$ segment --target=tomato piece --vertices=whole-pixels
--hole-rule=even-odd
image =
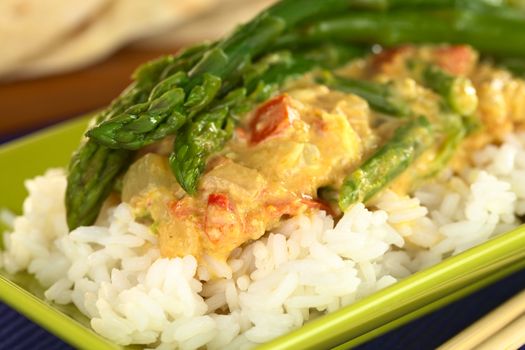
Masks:
[[[229,209],[229,199],[226,194],[218,193],[213,193],[208,196],[208,206],[217,206],[225,210]]]
[[[276,135],[280,134],[284,130],[292,125],[293,121],[299,118],[299,115],[297,110],[290,106],[287,95],[283,94],[276,97],[268,101],[257,109],[254,116],[249,125],[251,136],[250,141],[255,144]]]
[[[477,58],[476,54],[470,46],[464,45],[455,45],[453,46],[449,46],[437,48],[434,52],[434,56],[437,64],[443,69],[453,75],[467,75],[473,68],[476,63]]]
[[[212,193],[208,196],[208,200],[204,222],[204,232],[212,243],[217,243],[222,239],[227,238],[229,233],[231,234],[239,230],[240,226],[239,219],[234,210],[233,206],[230,202],[229,198],[226,194],[220,193]]]

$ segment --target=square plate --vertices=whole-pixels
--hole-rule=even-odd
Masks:
[[[337,347],[342,349],[357,345],[460,298],[515,271],[525,267],[525,225],[447,260],[441,263],[411,276],[395,284],[338,311],[319,318],[306,324],[302,328],[261,346],[260,349],[320,348]],[[42,173],[48,168],[67,165],[68,160],[87,124],[88,118],[80,118],[47,129],[0,147],[0,194],[0,207],[6,207],[19,213],[26,193],[23,184],[24,180]],[[45,328],[71,344],[80,348],[107,349],[122,349],[90,330],[88,319],[72,306],[59,306],[43,300],[43,290],[33,278],[27,274],[9,275],[0,269],[0,299]]]

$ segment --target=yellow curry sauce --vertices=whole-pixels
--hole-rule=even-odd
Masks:
[[[372,132],[368,124],[370,111],[365,101],[358,97],[329,91],[326,87],[319,86],[313,88],[292,90],[265,103],[254,112],[249,124],[240,129],[222,152],[211,160],[207,171],[201,180],[197,197],[185,196],[175,183],[164,156],[150,153],[137,160],[131,167],[124,180],[123,198],[140,211],[148,212],[155,223],[163,256],[177,256],[190,254],[200,258],[205,254],[224,261],[232,250],[248,240],[259,238],[267,230],[276,226],[284,215],[296,215],[312,207],[320,207],[320,203],[314,201],[318,188],[339,181],[352,165],[358,164],[365,150],[371,146]],[[144,185],[137,183],[138,179],[144,179]]]
[[[131,204],[137,215],[151,220],[153,230],[158,233],[161,255],[167,257],[193,255],[202,261],[208,256],[220,261],[226,260],[233,249],[248,241],[257,239],[276,226],[283,217],[296,215],[313,208],[330,209],[316,197],[318,189],[324,186],[338,187],[346,175],[358,166],[391,135],[401,122],[370,110],[366,101],[355,95],[332,91],[325,86],[315,84],[307,77],[290,87],[282,94],[264,103],[248,115],[224,150],[210,160],[205,174],[200,181],[197,195],[193,197],[186,194],[178,185],[169,168],[166,154],[161,145],[138,158],[125,175],[123,183],[122,200]],[[409,103],[415,113],[435,121],[442,107],[438,95],[418,83],[405,68],[406,60],[415,57],[433,62],[451,74],[468,76],[474,83],[480,103],[475,115],[486,127],[465,141],[453,161],[459,167],[466,159],[461,156],[489,142],[500,141],[505,134],[525,123],[525,83],[506,72],[478,62],[477,54],[467,46],[407,47],[386,51],[355,62],[340,70],[341,74],[378,81],[391,81],[398,95]],[[390,186],[400,193],[410,188],[418,168],[425,168],[425,162],[434,156],[435,150],[430,150],[407,172]]]

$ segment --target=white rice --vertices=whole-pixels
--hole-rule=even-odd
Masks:
[[[193,257],[170,259],[160,258],[155,236],[144,226],[134,221],[130,207],[124,203],[112,208],[96,226],[79,228],[68,233],[63,202],[66,180],[62,170],[50,170],[44,175],[25,182],[30,194],[24,204],[24,215],[14,219],[5,213],[0,214],[13,224],[13,233],[4,236],[6,250],[0,258],[0,263],[11,274],[27,269],[46,288],[45,297],[58,304],[72,303],[89,318],[95,331],[119,344],[141,344],[160,349],[195,349],[206,345],[209,349],[250,348],[298,328],[317,314],[336,310],[414,273],[519,225],[518,215],[525,215],[525,133],[511,136],[501,147],[489,146],[473,155],[475,166],[458,175],[445,172],[440,178],[418,190],[413,197],[401,196],[387,190],[375,202],[373,211],[358,203],[346,213],[335,226],[333,219],[322,211],[290,219],[261,239],[233,252],[227,266],[207,258],[214,271],[199,267]],[[209,281],[211,272],[225,277]]]

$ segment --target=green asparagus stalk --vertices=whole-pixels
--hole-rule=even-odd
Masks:
[[[209,155],[219,150],[231,136],[233,132],[234,122],[232,118],[228,118],[229,110],[229,106],[222,106],[214,109],[199,116],[192,122],[186,124],[177,136],[174,145],[174,149],[169,158],[169,162],[172,170],[179,183],[184,190],[190,194],[196,194],[196,185],[205,167]],[[233,94],[238,93],[235,90]],[[243,94],[241,91],[241,99]]]
[[[479,128],[479,120],[472,116],[477,109],[478,101],[475,88],[469,78],[458,76],[453,76],[447,73],[437,66],[433,64],[425,62],[409,62],[412,69],[416,74],[416,78],[422,81],[423,84],[436,92],[441,96],[452,113],[446,113],[440,117],[439,125],[441,129],[442,138],[441,143],[436,152],[435,156],[418,176],[422,180],[430,178],[434,176],[445,167],[453,157],[458,147],[465,138]]]
[[[409,1],[350,1],[334,0],[319,2],[311,0],[285,0],[264,12],[209,51],[197,65],[188,73],[189,81],[182,87],[187,97],[194,88],[203,90],[204,73],[222,81],[221,92],[224,94],[234,88],[242,70],[252,59],[265,51],[273,40],[296,25],[314,16],[321,17],[354,7],[376,8],[383,7],[416,6]],[[154,109],[155,117],[151,116],[150,106],[131,109],[118,118],[104,123],[90,132],[89,136],[110,148],[119,148],[136,149],[156,141],[169,133],[173,133],[188,120],[190,115],[195,115],[216,97],[216,90],[210,89],[204,103],[197,108],[187,110],[181,107],[182,102],[177,98],[164,97],[162,101],[151,99],[147,103],[161,105],[163,109]],[[323,40],[326,36],[341,35],[346,39],[353,40],[369,39],[370,35],[375,35],[387,43],[405,42],[419,35],[420,28],[410,27],[407,31],[405,22],[417,19],[421,22],[421,16],[406,11],[391,19],[392,14],[385,15],[374,13],[359,13],[340,19],[324,21],[310,28],[307,33],[311,39]],[[492,34],[492,30],[480,29],[462,30],[464,22],[473,22],[468,28],[474,27],[478,24],[497,22],[501,24],[506,22],[496,17],[487,19],[480,15],[471,16],[471,12],[452,12],[445,16],[456,18],[458,30],[451,30],[444,26],[440,12],[431,24],[423,27],[423,34],[431,34],[430,40],[441,41],[443,37],[451,39],[459,33],[485,44],[487,31]],[[139,117],[140,124],[148,127],[136,129],[126,125],[134,122]],[[292,40],[301,43],[301,34],[297,34]],[[434,1],[441,6],[452,6],[447,2]],[[508,47],[515,49],[515,45],[509,43]],[[502,44],[496,47],[501,50]],[[346,30],[350,25],[350,31]]]
[[[442,130],[443,134],[443,139],[440,146],[436,151],[436,155],[424,169],[423,173],[418,176],[422,180],[428,179],[438,174],[441,170],[445,168],[454,155],[458,147],[467,135],[468,131],[461,117],[457,115],[454,115],[446,117],[447,121],[443,124],[447,126]]]
[[[210,81],[230,76],[234,77],[223,86],[231,86],[248,61],[262,52],[276,36],[300,22],[314,16],[343,10],[352,5],[343,0],[331,0],[320,2],[316,0],[285,0],[259,15],[256,19],[237,30],[233,35],[210,47],[203,47],[188,51],[172,61],[168,60],[162,69],[155,70],[156,63],[148,64],[137,72],[135,77],[138,81],[118,98],[111,106],[96,117],[97,122],[103,125],[99,131],[92,130],[88,134],[98,136],[99,145],[92,140],[85,142],[75,154],[71,160],[66,197],[68,224],[71,229],[84,225],[89,225],[93,223],[105,199],[111,191],[116,178],[130,163],[133,153],[126,150],[110,150],[105,146],[115,146],[111,140],[120,138],[134,149],[150,143],[176,131],[186,120],[191,113],[196,114],[201,109],[205,108],[215,96],[205,88],[206,72]],[[173,92],[162,89],[154,90],[154,85],[166,79],[162,86],[170,85],[171,75],[187,72],[188,81],[181,85],[185,93],[184,103],[181,102],[181,91]],[[144,137],[136,141],[132,135],[147,133],[151,138]],[[110,169],[105,170],[104,164],[110,164]],[[125,126],[122,135],[118,130]],[[154,118],[150,118],[152,113],[157,113]],[[172,89],[179,89],[173,84]],[[112,123],[113,118],[119,122]]]
[[[425,10],[448,9],[453,9],[451,8],[475,11],[481,13],[492,13],[496,12],[501,16],[509,16],[510,18],[514,18],[523,14],[523,12],[519,13],[525,9],[522,0],[505,0],[501,1],[485,0],[386,0],[382,8],[391,10],[394,9],[414,9]]]
[[[383,13],[375,12],[364,12],[348,13],[341,16],[324,20],[308,25],[301,31],[295,31],[281,37],[275,46],[303,43],[320,42],[329,39],[357,43],[375,43],[387,46],[392,46],[407,43],[456,43],[469,44],[482,52],[492,54],[496,56],[525,56],[525,38],[523,34],[525,26],[525,19],[518,18],[510,19],[496,14],[465,10],[448,10],[420,12],[421,11],[400,10]]]
[[[133,157],[133,152],[126,150],[113,150],[98,144],[91,140],[85,140],[73,155],[69,167],[65,200],[67,215],[67,222],[70,229],[85,225],[91,225],[95,220],[104,201],[112,191],[114,183],[118,175],[128,167]],[[187,50],[176,57],[166,56],[148,63],[144,65],[134,73],[135,82],[129,87],[106,109],[100,112],[93,119],[93,123],[111,119],[133,105],[141,103],[147,99],[157,82],[173,72],[190,66],[201,56],[205,46],[198,46]]]
[[[73,157],[70,164],[66,194],[67,222],[70,229],[86,225],[90,225],[94,222],[103,203],[112,190],[115,178],[128,166],[132,158],[133,154],[126,150],[110,150],[93,142],[87,141]]]
[[[122,114],[106,121],[89,131],[87,135],[101,144],[110,148],[135,150],[159,140],[179,129],[186,121],[189,115],[194,115],[209,103],[214,98],[221,88],[221,79],[213,75],[204,74],[201,85],[195,87],[188,93],[177,85],[187,84],[188,78],[185,72],[179,72],[161,83],[152,91],[147,101],[131,106]],[[171,86],[165,89],[164,86]]]
[[[475,132],[480,129],[481,124],[478,118],[471,116],[448,115],[446,116],[442,116],[440,133],[443,135],[443,138],[434,158],[424,169],[422,173],[418,174],[419,180],[425,180],[433,177],[446,167],[455,154],[456,151],[464,139]]]
[[[262,13],[250,22],[242,26],[231,35],[209,50],[199,63],[188,72],[189,82],[180,86],[189,97],[193,88],[202,89],[203,75],[208,74],[222,81],[221,97],[236,86],[236,80],[240,78],[243,68],[249,65],[250,61],[267,51],[274,40],[297,25],[313,18],[321,18],[351,9],[368,9],[381,10],[391,7],[419,7],[426,3],[421,1],[395,0],[283,0]],[[103,123],[89,132],[88,136],[107,147],[114,148],[137,149],[156,141],[175,131],[191,117],[207,106],[216,96],[215,90],[211,90],[205,95],[207,103],[188,111],[181,107],[182,102],[178,98],[163,97],[161,102],[151,97],[145,106],[135,107],[123,113],[120,117]],[[443,6],[452,6],[448,1],[433,0],[428,3]],[[163,109],[154,109],[154,117],[151,116],[152,112],[149,104],[161,104]],[[140,124],[142,128],[133,128],[130,124]]]
[[[453,111],[461,115],[471,115],[477,109],[478,101],[475,88],[469,78],[463,77],[454,77],[445,73],[444,71],[435,66],[430,66],[423,72],[423,79],[425,84],[442,96]]]
[[[498,17],[513,21],[515,20],[520,21],[525,19],[525,3],[521,0],[504,0],[495,2],[491,0],[478,0],[474,1],[470,0],[455,0],[455,6],[457,9],[466,10],[483,14],[488,14],[495,15]]]
[[[409,66],[413,72],[417,80],[440,95],[444,100],[451,111],[463,116],[468,116],[474,113],[477,108],[478,100],[475,88],[471,80],[466,77],[460,76],[454,76],[447,73],[436,65],[428,62],[416,61],[418,62],[409,62]]]
[[[504,58],[496,60],[496,63],[512,72],[514,74],[521,77],[525,77],[525,61],[523,58],[507,57],[508,58]]]
[[[390,85],[355,79],[346,77],[342,77],[326,71],[319,80],[319,82],[327,85],[328,87],[348,93],[352,93],[361,97],[369,103],[371,108],[372,108],[379,112],[394,116],[401,117],[408,116],[410,112],[409,106],[403,102],[401,98],[397,96],[394,90]]]
[[[209,111],[231,91],[240,87],[240,81],[253,60],[273,50],[280,43],[296,48],[306,42],[324,41],[328,37],[356,42],[395,44],[407,42],[456,42],[469,43],[481,50],[499,56],[509,54],[519,57],[524,55],[523,35],[523,23],[521,15],[512,15],[510,11],[469,10],[458,5],[462,1],[444,0],[285,0],[278,3],[235,32],[229,37],[208,48],[189,54],[184,60],[174,59],[155,75],[147,67],[135,75],[138,82],[133,85],[105,111],[97,116],[101,128],[88,134],[94,139],[87,141],[73,158],[71,165],[66,200],[68,207],[68,223],[72,229],[81,224],[89,224],[94,220],[102,202],[112,188],[115,177],[128,166],[133,153],[125,150],[111,150],[105,147],[137,149],[176,131],[191,119],[200,120],[202,113]],[[362,12],[337,19],[324,19],[356,8],[372,10],[392,8],[416,9],[423,6],[427,8],[439,8],[440,12],[429,12],[427,17],[411,11],[391,12],[387,14]],[[221,126],[221,130],[227,130],[228,120],[220,122],[210,117],[213,125]],[[100,164],[111,164],[110,171],[104,172]],[[306,31],[296,31],[297,26],[307,25]],[[312,19],[322,20],[312,26]],[[181,60],[187,64],[181,69]],[[101,178],[97,185],[94,178]]]
[[[232,128],[240,119],[244,115],[260,103],[275,95],[285,83],[319,67],[336,67],[361,54],[360,50],[349,47],[344,47],[333,45],[326,45],[294,55],[287,51],[271,54],[263,58],[247,70],[243,79],[245,88],[241,88],[234,90],[222,100],[217,101],[211,111],[199,116],[196,120],[186,124],[178,134],[174,144],[174,150],[170,157],[170,165],[181,187],[190,194],[196,194],[198,181],[204,170],[207,160],[211,154],[221,149],[226,142],[231,138]]]
[[[115,146],[110,140],[119,139],[130,144],[132,149],[136,149],[176,131],[182,125],[189,115],[195,114],[212,101],[214,94],[207,91],[205,83],[207,72],[210,81],[217,77],[240,74],[244,65],[254,56],[265,48],[270,40],[282,32],[283,28],[291,27],[297,23],[316,15],[347,8],[349,4],[344,0],[332,0],[321,2],[314,0],[288,0],[279,3],[260,15],[253,21],[238,30],[229,38],[209,48],[190,50],[187,54],[180,57],[184,63],[188,63],[184,68],[175,65],[164,67],[163,74],[147,76],[148,68],[140,70],[136,77],[156,83],[164,79],[171,80],[170,74],[176,74],[182,71],[188,73],[188,82],[184,84],[185,100],[181,107],[180,90],[174,93],[164,89],[155,89],[149,86],[145,87],[138,84],[125,93],[106,111],[97,118],[98,122],[107,127],[98,131],[92,130],[87,134],[98,135],[101,145],[95,145],[91,139],[75,154],[71,162],[66,203],[68,210],[68,223],[71,228],[91,224],[98,214],[102,203],[111,191],[115,178],[128,166],[131,159],[131,153],[123,150],[112,151],[103,146]],[[84,186],[99,175],[87,169],[102,169],[98,166],[108,159],[112,160],[112,171],[104,174],[105,178],[90,187]],[[151,137],[135,140],[131,135],[146,133]],[[144,111],[157,113],[154,118]],[[115,136],[124,125],[121,135]],[[98,158],[89,158],[94,154],[99,154]],[[193,63],[195,58],[199,60],[198,64]],[[165,82],[160,85],[171,85]],[[109,136],[103,135],[106,131]]]
[[[435,139],[431,125],[425,117],[418,117],[396,130],[394,136],[374,154],[359,168],[346,177],[340,190],[339,201],[340,208],[344,211],[357,202],[365,202],[370,199],[404,171],[426,150],[431,147]]]
[[[465,3],[461,1],[450,1],[440,0],[426,1],[388,0],[350,1],[334,0],[319,2],[315,2],[311,0],[288,0],[279,3],[259,16],[253,21],[242,27],[229,38],[216,47],[212,49],[192,71],[190,75],[195,77],[189,85],[188,90],[202,83],[202,73],[208,73],[220,79],[230,75],[263,50],[273,38],[306,19],[311,18],[314,14],[319,16],[335,13],[353,7],[376,8],[388,8],[409,7],[430,8],[437,7],[441,8],[462,7],[457,5]],[[163,101],[149,101],[155,104],[163,106],[161,110],[153,108],[156,117],[150,117],[151,111],[146,105],[141,109],[134,109],[113,121],[91,132],[90,136],[109,147],[134,149],[139,148],[167,135],[166,133],[173,132],[185,122],[181,116],[189,113],[177,110],[181,103],[177,94],[176,98],[171,99],[166,96]],[[143,125],[150,123],[149,127],[136,129],[132,127],[127,127],[127,122],[132,122],[137,118],[143,118],[139,124]],[[338,24],[333,22],[321,23],[318,27],[328,27],[337,30]],[[459,16],[462,23],[469,20],[470,12],[464,12],[465,16]],[[222,88],[233,86],[231,81],[227,80]],[[138,140],[134,140],[134,135],[143,133],[147,130],[148,135],[137,135]],[[479,15],[474,19],[474,23],[483,19]],[[171,127],[159,126],[167,122]],[[358,23],[362,14],[356,17]],[[395,33],[389,37],[400,36]],[[398,33],[408,32],[401,29]],[[157,126],[162,130],[156,131]],[[177,119],[175,123],[171,118]],[[212,94],[209,100],[213,100]]]
[[[137,149],[152,143],[174,132],[193,116],[208,106],[216,97],[223,96],[237,86],[244,70],[250,63],[268,50],[276,39],[286,31],[303,21],[320,15],[334,13],[350,8],[361,1],[335,0],[318,1],[314,0],[284,0],[264,11],[253,20],[237,29],[232,35],[221,41],[207,52],[198,63],[187,72],[188,80],[177,86],[184,91],[186,97],[185,101],[169,96],[152,96],[143,106],[131,108],[116,118],[102,123],[88,133],[89,137],[110,148]],[[220,95],[218,89],[208,89],[205,83],[213,79],[220,82]],[[203,97],[198,105],[194,105],[188,101],[193,101],[192,97]],[[151,116],[152,104],[159,104],[163,108],[157,108]],[[130,128],[127,124],[139,123],[142,128]],[[173,127],[165,127],[166,122]],[[375,4],[377,0],[368,2]]]

